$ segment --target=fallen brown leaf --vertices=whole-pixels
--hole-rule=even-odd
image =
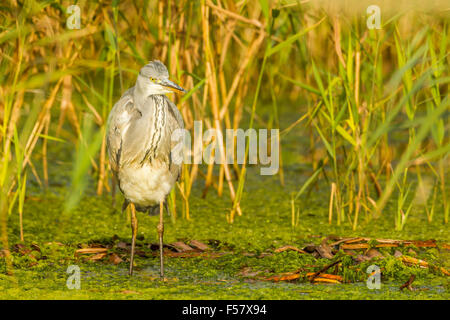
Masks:
[[[320,278],[324,278],[328,279],[337,280],[342,282],[343,280],[342,276],[338,275],[330,274],[326,274],[322,273],[315,279]],[[312,277],[315,273],[308,273],[306,274],[308,278]]]
[[[315,278],[326,271],[330,268],[340,263],[341,261],[342,260],[338,260],[330,264],[325,266],[318,271],[312,274],[310,278],[310,282],[313,282]]]
[[[365,240],[365,238],[357,237],[356,238],[352,238],[345,241],[346,244],[348,244],[360,242]]]
[[[354,244],[342,244],[340,248],[344,250],[348,250],[365,249],[369,248],[371,246],[367,243],[356,243]],[[399,245],[395,243],[381,243],[374,246],[377,248],[386,247],[398,247]]]
[[[432,239],[430,240],[423,241],[417,240],[409,241],[405,241],[404,244],[410,244],[410,243],[417,247],[436,247],[436,240]]]
[[[331,248],[332,247],[342,244],[340,243],[348,243],[346,242],[351,241],[357,239],[361,239],[359,238],[343,238],[341,239],[336,241],[330,244]]]
[[[254,257],[256,254],[255,253],[243,252],[242,254],[243,256]]]
[[[428,268],[429,266],[428,262],[418,259],[404,255],[398,258],[401,259],[404,264],[409,265],[415,265],[424,268]]]
[[[316,283],[320,282],[327,283],[333,283],[338,284],[342,283],[338,280],[325,278],[320,277],[316,277],[318,278],[315,278],[313,282]]]
[[[418,266],[422,268],[428,268],[430,267],[429,263],[423,260],[418,259],[404,255],[402,256],[400,256],[399,259],[405,264],[410,266],[413,265]],[[437,269],[447,276],[450,276],[450,271],[442,267],[431,266],[432,268]]]
[[[370,249],[364,254],[371,259],[376,258],[384,258],[384,256],[377,250],[373,248]]]
[[[100,260],[106,256],[108,254],[105,252],[101,252],[103,253],[98,253],[88,258],[88,260],[95,261]]]
[[[331,246],[327,244],[327,239],[324,239],[320,245],[316,247],[316,250],[321,257],[324,258],[328,259],[332,259],[334,255],[333,255]]]
[[[448,276],[450,276],[450,271],[449,271],[446,269],[442,267],[440,269],[441,272]]]
[[[364,255],[358,255],[355,257],[353,257],[354,260],[358,262],[360,262],[369,261],[370,259],[370,258]]]
[[[356,252],[353,250],[344,250],[344,251],[347,255],[354,256],[356,255]]]
[[[194,246],[196,248],[200,250],[205,251],[210,249],[209,246],[197,240],[191,240],[190,242],[190,246]]]
[[[376,239],[361,237],[355,238],[343,238],[331,244],[331,246],[334,246],[342,244],[342,249],[363,249],[369,247],[368,242],[372,240],[375,240],[380,244],[375,247],[396,247],[402,245],[413,245],[417,247],[437,247],[436,240],[432,239],[428,240],[405,240],[383,239]],[[440,244],[442,248],[450,250],[450,244]]]
[[[109,256],[109,262],[114,263],[112,264],[116,265],[123,261],[116,253],[111,253]]]
[[[178,258],[188,258],[201,257],[207,259],[211,258],[212,259],[217,258],[226,254],[229,254],[229,252],[206,252],[192,251],[180,252],[164,251],[164,256]],[[152,255],[155,256],[159,256],[159,252],[153,252]]]
[[[397,250],[395,250],[394,255],[395,258],[397,258],[403,255],[401,251]]]
[[[293,273],[284,273],[280,275],[276,276],[272,276],[265,279],[267,280],[274,281],[274,282],[285,281],[290,281],[298,279],[301,276],[300,273],[295,272]]]
[[[193,251],[194,249],[188,245],[180,241],[176,242],[170,244],[175,247],[179,253],[180,252]]]
[[[39,246],[37,244],[33,243],[30,245],[31,249],[35,250],[39,252],[41,252],[41,250]]]
[[[14,244],[12,248],[14,252],[16,252],[23,256],[27,256],[33,259],[36,259],[36,256],[32,253],[33,249],[27,247],[26,245],[22,244]],[[39,251],[40,253],[40,248]],[[38,251],[37,249],[36,251]]]
[[[415,290],[412,287],[412,283],[415,279],[415,275],[413,273],[408,280],[402,285],[400,286],[400,290],[404,290],[402,289],[406,288],[411,291]]]
[[[288,245],[281,247],[274,250],[275,253],[277,253],[289,250],[297,251],[297,252],[306,254],[307,252],[294,246]]]
[[[31,252],[31,249],[27,248],[24,244],[17,243],[19,244],[14,244],[12,248],[13,248],[13,252],[14,251],[21,254],[21,255],[25,255]]]
[[[108,249],[106,248],[84,248],[76,250],[76,254],[84,254],[99,253],[103,253],[108,251]]]

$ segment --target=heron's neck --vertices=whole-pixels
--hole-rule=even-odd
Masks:
[[[150,96],[153,100],[154,104],[153,102],[152,126],[150,139],[149,144],[150,147],[146,155],[146,157],[150,162],[154,159],[158,157],[159,152],[160,148],[164,146],[164,142],[163,142],[165,138],[167,125],[166,124],[167,120],[166,116],[167,114],[166,110],[167,106],[165,96],[155,94]]]

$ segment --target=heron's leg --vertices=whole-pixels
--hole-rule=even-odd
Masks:
[[[116,190],[116,180],[114,176],[113,174],[111,181],[112,186],[111,187],[112,204],[113,209],[115,206],[115,202],[116,198],[115,200]]]
[[[132,202],[130,206],[131,208],[131,222],[132,236],[131,253],[130,262],[129,275],[131,276],[133,272],[133,266],[135,250],[135,246],[137,233],[138,223],[136,215],[136,211],[135,207],[133,203]]]
[[[163,218],[163,206],[164,204],[162,200],[160,203],[160,218],[159,223],[157,227],[157,229],[159,237],[160,260],[160,277],[162,281],[164,278],[164,269],[163,250],[163,235],[164,231]]]

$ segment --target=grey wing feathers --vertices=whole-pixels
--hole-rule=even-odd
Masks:
[[[134,103],[132,93],[133,87],[124,93],[120,99],[114,106],[110,113],[108,118],[107,133],[107,146],[110,162],[111,168],[114,174],[117,175],[119,168],[121,160],[122,150],[122,136],[124,131],[127,127],[129,122],[127,115],[128,111],[132,109]]]

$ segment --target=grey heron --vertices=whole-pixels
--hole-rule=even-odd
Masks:
[[[132,237],[129,274],[132,275],[137,231],[138,225],[135,210],[143,212],[159,208],[159,223],[157,227],[159,238],[160,264],[160,277],[164,279],[163,246],[163,235],[164,231],[163,216],[163,205],[168,212],[166,198],[179,177],[181,170],[181,164],[172,163],[171,158],[172,143],[171,135],[174,130],[184,128],[183,119],[175,104],[164,95],[174,90],[186,92],[183,88],[169,80],[169,74],[167,68],[162,62],[155,60],[142,67],[137,78],[135,85],[126,91],[112,109],[108,117],[107,136],[107,145],[111,169],[114,177],[125,199],[122,208],[123,213],[130,204]]]

